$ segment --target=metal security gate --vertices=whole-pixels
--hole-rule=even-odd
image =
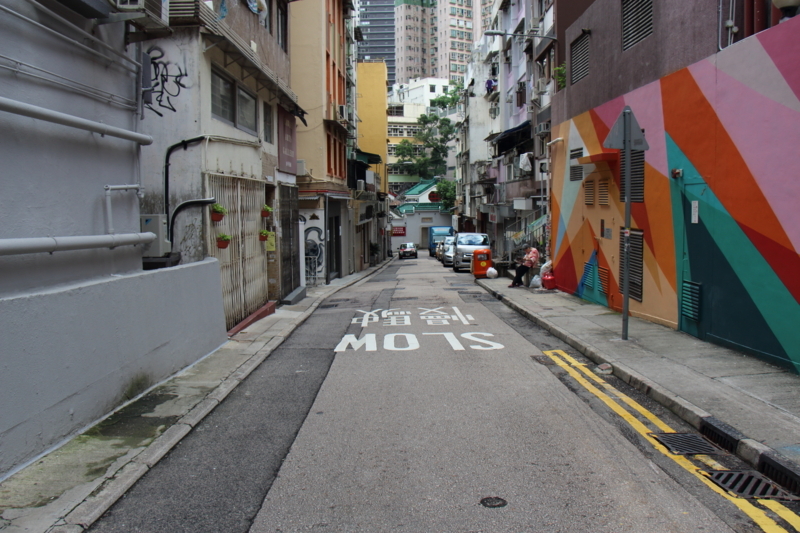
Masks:
[[[281,298],[284,298],[300,285],[300,264],[298,216],[298,189],[291,186],[279,185],[279,218],[281,230],[280,248],[281,252]]]
[[[262,228],[261,207],[265,201],[265,183],[254,180],[213,174],[208,174],[206,182],[207,196],[213,196],[229,211],[221,222],[212,222],[209,217],[206,223],[206,243],[210,256],[216,257],[220,262],[223,302],[227,329],[231,329],[245,318],[267,303],[268,297],[267,255],[264,242],[259,241],[259,232]],[[231,236],[229,248],[219,249],[216,244],[216,236],[221,233]]]

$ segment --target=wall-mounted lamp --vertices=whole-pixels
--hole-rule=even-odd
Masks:
[[[800,0],[772,0],[773,5],[780,10],[784,17],[779,22],[784,22],[790,18],[794,17],[797,13],[800,6]]]
[[[675,168],[671,170],[671,175],[673,179],[683,178],[683,169],[677,168]]]
[[[582,28],[581,31],[581,35],[591,35],[591,30],[587,28]]]

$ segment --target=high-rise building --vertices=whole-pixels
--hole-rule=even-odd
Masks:
[[[383,59],[387,65],[389,86],[395,82],[395,30],[394,19],[395,5],[394,0],[364,0],[359,4],[358,13],[359,23],[364,39],[359,45],[358,52],[358,60],[371,61]]]
[[[473,0],[449,0],[445,2],[437,2],[433,0],[397,0],[395,7],[395,55],[397,65],[395,79],[397,83],[405,83],[414,78],[436,77],[448,79],[452,84],[463,83],[473,44],[481,25],[474,22],[480,19],[480,13],[473,8]]]

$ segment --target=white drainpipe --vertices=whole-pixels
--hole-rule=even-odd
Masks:
[[[156,238],[156,234],[150,232],[131,233],[112,235],[101,235],[79,236],[22,238],[0,239],[0,256],[36,253],[76,250],[103,248],[116,248],[114,247],[152,243]]]
[[[0,97],[0,110],[15,114],[29,117],[101,134],[133,141],[142,145],[151,145],[154,139],[150,136],[92,121],[71,115],[32,105],[2,97]]]

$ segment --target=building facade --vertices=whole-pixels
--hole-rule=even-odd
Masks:
[[[395,83],[395,0],[365,0],[359,3],[358,12],[358,24],[364,38],[358,49],[358,61],[384,61],[387,67],[387,80],[389,86]]]
[[[565,88],[554,95],[552,161],[553,175],[551,248],[558,288],[618,310],[622,308],[623,232],[630,229],[630,313],[799,371],[800,361],[796,323],[800,320],[800,294],[794,273],[800,265],[797,210],[792,207],[800,194],[790,160],[800,129],[800,88],[797,83],[800,17],[777,24],[776,12],[757,14],[761,3],[747,2],[729,11],[731,24],[719,24],[717,2],[700,2],[690,14],[681,2],[639,3],[641,16],[631,23],[619,2],[597,0],[563,31],[568,48]],[[621,152],[603,146],[610,130],[625,106],[629,106],[643,131],[650,149],[632,152],[630,194],[624,194]],[[631,228],[624,228],[625,196],[631,200]],[[627,68],[646,59],[651,60],[640,73]],[[668,37],[676,27],[682,28],[682,39]]]

